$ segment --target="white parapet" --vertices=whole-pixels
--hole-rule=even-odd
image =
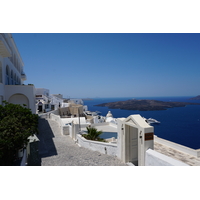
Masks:
[[[154,138],[155,142],[162,144],[175,149],[184,153],[186,153],[190,155],[194,156],[198,158],[200,157],[200,149],[194,149],[178,144],[164,139],[160,138],[155,135],[154,134]]]
[[[145,166],[190,166],[186,164],[180,161],[179,161],[167,156],[155,151],[156,150],[148,149],[146,152],[145,162]]]
[[[95,151],[97,151],[103,154],[107,154],[112,156],[116,156],[117,152],[117,144],[108,143],[104,142],[95,141],[91,140],[88,140],[83,137],[79,134],[77,134],[77,144],[82,147]]]

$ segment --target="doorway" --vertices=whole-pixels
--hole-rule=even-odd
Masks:
[[[38,105],[38,111],[41,112],[42,112],[42,108],[43,106],[42,105]]]
[[[54,110],[55,108],[55,106],[53,105],[51,105],[51,110]]]
[[[138,166],[138,128],[128,125],[125,125],[126,135],[126,140],[125,138],[126,146],[125,144],[126,148],[126,158],[127,162],[130,162],[137,166]]]

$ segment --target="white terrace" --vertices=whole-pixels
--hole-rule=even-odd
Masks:
[[[175,165],[182,166],[186,166],[187,164],[171,157],[172,156],[165,155],[160,152],[154,150],[154,128],[147,123],[144,118],[139,115],[131,115],[127,118],[117,118],[117,126],[112,123],[105,123],[91,124],[99,130],[101,130],[104,132],[117,133],[117,141],[111,139],[110,142],[100,142],[96,141],[88,140],[81,136],[81,131],[86,131],[86,127],[88,125],[85,121],[76,119],[76,120],[71,119],[71,124],[64,125],[62,121],[63,119],[58,115],[52,113],[46,116],[54,120],[59,124],[61,131],[62,136],[69,135],[76,144],[94,151],[98,151],[101,153],[111,155],[116,157],[120,160],[125,163],[130,163],[131,165],[142,166],[147,166],[151,165],[156,166],[164,166],[169,165],[173,166]],[[156,144],[159,142],[156,140]]]

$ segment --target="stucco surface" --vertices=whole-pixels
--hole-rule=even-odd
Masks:
[[[90,150],[83,147],[79,147],[70,137],[69,135],[61,135],[60,131],[59,126],[56,122],[50,119],[39,119],[39,133],[38,138],[40,139],[39,146],[39,153],[41,157],[41,166],[128,166],[123,163],[116,157],[110,156],[111,155],[102,154],[99,152]]]

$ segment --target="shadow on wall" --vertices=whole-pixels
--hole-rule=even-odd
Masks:
[[[47,157],[55,155],[57,155],[57,151],[55,145],[53,141],[54,136],[55,137],[47,120],[42,118],[39,118],[39,124],[38,126],[39,132],[38,136],[37,136],[40,141],[39,144],[39,154],[41,158]]]

